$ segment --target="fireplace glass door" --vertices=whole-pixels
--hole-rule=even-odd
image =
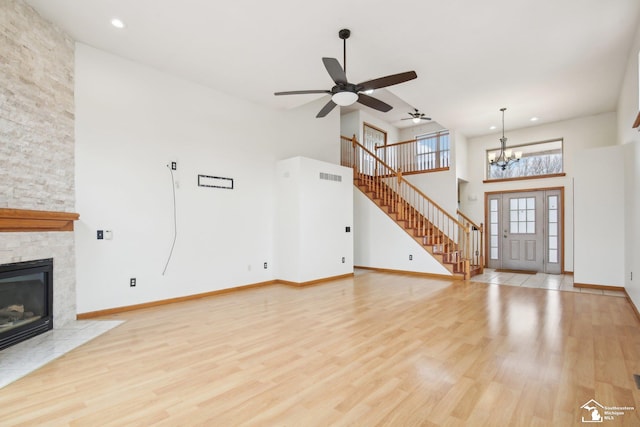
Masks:
[[[0,266],[0,349],[4,348],[43,332],[52,328],[52,259],[8,264]]]

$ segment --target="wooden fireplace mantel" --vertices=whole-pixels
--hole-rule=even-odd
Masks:
[[[74,223],[79,217],[78,213],[48,211],[0,208],[0,232],[32,232],[55,231],[74,231]]]

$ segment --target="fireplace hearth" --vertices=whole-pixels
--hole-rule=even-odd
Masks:
[[[0,350],[45,332],[53,328],[53,258],[0,265]]]

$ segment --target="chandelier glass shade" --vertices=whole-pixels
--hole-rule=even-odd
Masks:
[[[522,156],[522,152],[518,151],[514,153],[511,149],[506,149],[506,145],[507,139],[504,135],[504,112],[507,108],[501,108],[500,110],[502,113],[502,136],[500,139],[501,146],[499,151],[490,152],[488,155],[488,160],[490,165],[498,167],[504,170],[512,164],[519,161]]]

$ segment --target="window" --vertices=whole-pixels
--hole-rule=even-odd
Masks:
[[[498,200],[493,198],[490,202],[490,259],[495,260],[499,259],[498,253],[499,249],[499,234],[498,227],[499,223],[498,218],[499,213],[498,206]]]
[[[487,150],[485,157],[487,168],[487,180],[543,176],[563,173],[563,139],[558,139],[549,141],[506,147],[514,152],[518,151],[522,152],[522,158],[517,162],[513,163],[504,170],[499,167],[490,165],[488,161],[488,154],[500,149],[495,149]]]
[[[446,130],[428,134],[416,136],[417,148],[416,158],[421,170],[429,170],[449,167],[449,156],[450,150],[449,135],[449,131]]]
[[[535,234],[535,197],[528,197],[526,198],[511,198],[509,210],[510,216],[510,234]]]
[[[548,196],[548,237],[548,263],[558,263],[559,261],[558,249],[559,243],[559,229],[558,222],[559,224],[558,205],[558,196]]]

